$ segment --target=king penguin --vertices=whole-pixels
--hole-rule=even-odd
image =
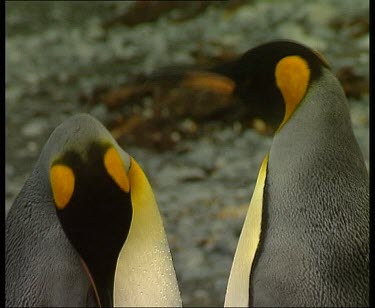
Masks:
[[[261,165],[257,180],[235,253],[225,295],[225,306],[278,307],[357,307],[369,305],[369,177],[360,149],[353,133],[347,100],[341,86],[323,56],[317,52],[296,42],[281,40],[263,44],[247,52],[233,64],[231,78],[259,104],[265,104],[280,111],[278,118],[279,124],[274,136],[272,144]]]
[[[160,214],[150,185],[144,173],[136,161],[122,150],[102,124],[88,114],[79,114],[68,119],[55,129],[43,149],[35,166],[9,211],[6,221],[6,306],[28,307],[76,306],[122,307],[129,306],[182,306],[181,300],[169,247]]]

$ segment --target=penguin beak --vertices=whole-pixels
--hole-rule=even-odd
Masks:
[[[85,262],[81,257],[80,259],[82,264],[84,268],[89,280],[93,290],[97,304],[100,307],[113,307],[113,293],[114,285],[110,283],[106,285],[104,284],[96,284]]]

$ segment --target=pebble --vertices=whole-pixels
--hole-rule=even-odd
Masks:
[[[47,120],[37,118],[27,123],[22,127],[21,131],[23,135],[30,138],[32,137],[36,137],[42,134],[42,133],[47,127]]]

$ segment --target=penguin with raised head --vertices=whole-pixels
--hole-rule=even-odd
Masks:
[[[330,307],[369,306],[369,178],[362,154],[353,133],[347,101],[342,88],[323,57],[312,49],[291,41],[274,41],[257,47],[247,52],[232,65],[231,72],[239,91],[245,91],[259,104],[263,103],[279,110],[278,125],[269,153],[264,158],[235,253],[226,291],[225,306],[278,307]]]
[[[84,113],[70,118],[55,129],[45,146],[32,172],[8,213],[6,221],[6,284],[6,306],[66,306],[98,306],[105,307],[120,306],[182,306],[173,264],[162,221],[150,184],[137,162],[119,147],[108,131],[94,118]]]

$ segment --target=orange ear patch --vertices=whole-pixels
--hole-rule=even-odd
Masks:
[[[128,192],[130,188],[129,181],[128,177],[126,172],[121,158],[119,154],[115,149],[116,148],[110,147],[106,152],[104,156],[104,165],[108,173],[116,183],[123,191]]]
[[[74,190],[75,182],[75,178],[72,169],[64,165],[58,164],[52,166],[50,170],[50,181],[52,189],[54,199],[57,208],[61,210],[64,209],[69,202],[73,194]]]
[[[284,99],[285,105],[285,113],[283,121],[280,126],[278,130],[287,122],[291,115],[294,111],[303,98],[306,92],[309,83],[310,77],[310,71],[309,67],[307,63],[304,59],[299,56],[287,56],[282,59],[277,63],[275,71],[276,83],[282,94]]]

